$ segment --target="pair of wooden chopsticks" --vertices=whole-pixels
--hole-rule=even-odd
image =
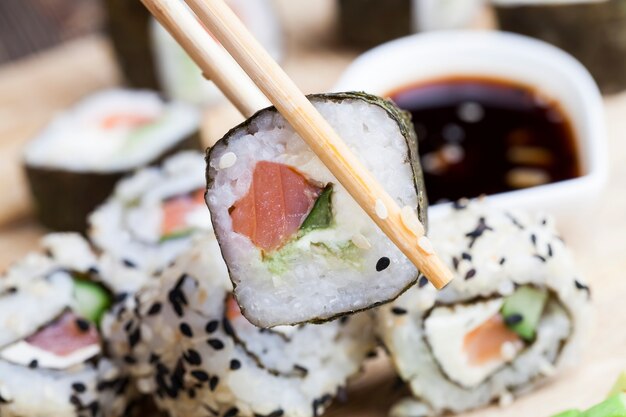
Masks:
[[[452,273],[433,251],[414,210],[402,210],[367,169],[362,165],[332,128],[287,75],[256,40],[223,0],[185,0],[186,4],[179,0],[141,0],[149,10],[196,62],[208,78],[215,83],[244,116],[249,117],[256,111],[268,105],[267,98],[273,104],[363,209],[395,244],[438,289],[443,288],[452,278]],[[204,28],[203,24],[222,45],[218,44]]]

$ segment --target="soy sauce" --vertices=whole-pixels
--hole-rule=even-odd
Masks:
[[[568,119],[556,102],[548,99],[534,89],[508,81],[488,78],[464,78],[459,77],[438,80],[397,90],[387,95],[400,107],[411,113],[419,141],[420,154],[428,197],[431,203],[497,193],[575,178],[581,174],[573,129]]]

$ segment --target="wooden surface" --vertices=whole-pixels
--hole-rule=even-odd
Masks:
[[[494,407],[463,415],[463,417],[547,417],[557,411],[572,407],[585,407],[601,400],[620,371],[626,368],[626,297],[626,93],[606,99],[606,115],[608,123],[611,165],[609,182],[606,191],[598,200],[592,217],[581,218],[581,231],[562,230],[577,254],[581,272],[592,285],[596,323],[582,364],[543,388],[520,399],[505,409]],[[45,232],[33,221],[20,164],[20,154],[23,144],[48,122],[52,116],[86,93],[119,83],[119,76],[107,41],[97,36],[77,41],[37,57],[0,68],[0,202],[0,269],[36,247],[37,238]],[[330,0],[279,0],[280,14],[289,17],[287,32],[287,58],[283,65],[289,74],[306,93],[326,91],[357,53],[336,47],[331,28],[333,10]],[[384,358],[369,363],[365,374],[358,379],[348,393],[349,403],[334,406],[329,415],[339,417],[383,417],[393,398],[400,395],[389,367]],[[225,104],[207,112],[205,120],[205,141],[210,144],[242,118],[235,109]]]

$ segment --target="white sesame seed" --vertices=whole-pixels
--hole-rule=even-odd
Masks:
[[[513,395],[510,392],[506,391],[500,395],[498,405],[499,403],[499,406],[504,408],[509,406],[513,403],[514,399]]]
[[[237,160],[237,156],[232,152],[227,152],[221,156],[219,162],[219,167],[220,169],[224,169],[232,167],[236,162]]]
[[[504,342],[501,346],[500,353],[503,359],[507,361],[510,361],[514,359],[516,354],[517,349],[516,349],[515,345],[511,342]]]
[[[550,363],[546,361],[542,361],[539,366],[539,372],[543,375],[547,377],[554,375],[555,371],[555,366]]]
[[[139,379],[137,382],[137,387],[139,391],[140,392],[146,394],[151,392],[153,387],[152,381],[149,379]]]
[[[371,248],[371,245],[368,239],[363,235],[359,233],[358,233],[353,236],[352,236],[351,240],[354,244],[357,247],[361,249],[367,250]]]
[[[4,385],[0,385],[0,397],[4,400],[8,402],[12,401],[14,399],[9,391],[8,387]]]
[[[386,219],[388,216],[388,211],[386,206],[382,200],[381,199],[377,199],[375,205],[375,211],[377,216],[381,219]]]
[[[500,294],[506,296],[506,295],[510,295],[514,292],[515,288],[513,282],[509,281],[502,281],[498,286],[498,290]]]
[[[408,206],[404,206],[401,210],[400,214],[403,225],[410,231],[417,236],[421,236],[425,234],[423,226],[419,220],[415,211],[412,207]]]
[[[431,241],[425,236],[421,236],[418,240],[418,246],[424,253],[429,254],[429,255],[434,253],[434,250]]]

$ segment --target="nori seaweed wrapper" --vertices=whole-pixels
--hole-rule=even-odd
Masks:
[[[94,172],[79,172],[49,167],[24,165],[29,184],[35,210],[39,220],[43,225],[53,230],[85,232],[87,228],[87,216],[110,196],[116,184],[120,179],[134,171],[137,167],[123,171],[116,171],[108,173]],[[177,152],[184,150],[200,150],[202,146],[199,133],[196,132],[173,145],[153,161],[149,161],[146,165],[155,165]]]
[[[537,38],[550,43],[568,52],[578,59],[590,71],[603,93],[613,93],[626,89],[626,0],[610,0],[602,2],[580,3],[517,5],[510,6],[496,5],[495,9],[501,29]]]
[[[149,28],[151,14],[140,0],[105,0],[106,11],[108,15],[107,28],[118,60],[125,78],[129,85],[136,88],[144,88],[156,90],[160,90],[160,85],[157,76]]]
[[[340,32],[344,41],[355,46],[366,48],[374,46],[412,33],[412,0],[339,0],[339,18]]]

